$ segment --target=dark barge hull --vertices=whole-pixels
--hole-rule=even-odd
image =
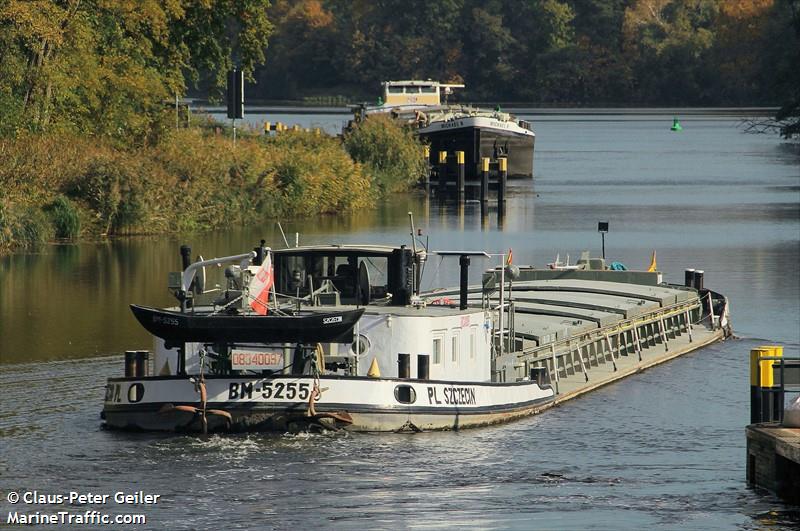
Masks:
[[[236,315],[197,313],[184,313],[135,305],[130,307],[140,324],[152,334],[174,344],[189,342],[210,343],[250,342],[265,343],[350,343],[353,339],[353,328],[364,312],[363,308],[353,310],[333,312],[306,312],[296,315]]]
[[[478,179],[480,175],[480,164],[482,158],[489,158],[493,164],[500,157],[506,156],[508,163],[508,178],[533,178],[533,168],[535,137],[480,127],[464,127],[445,131],[421,132],[418,136],[430,144],[430,164],[435,166],[438,162],[438,152],[447,151],[450,156],[456,151],[465,151],[465,179]]]

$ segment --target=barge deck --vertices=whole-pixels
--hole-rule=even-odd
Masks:
[[[468,299],[471,304],[482,302],[492,308],[503,307],[504,324],[497,332],[496,340],[503,352],[496,358],[494,370],[502,381],[537,376],[553,386],[556,395],[551,407],[724,339],[731,333],[724,298],[712,291],[688,286],[662,284],[659,273],[630,271],[588,270],[561,271],[521,268],[518,279],[511,282],[512,286],[501,298],[496,290],[486,298],[486,293],[499,281],[500,269],[485,273],[482,286],[468,287]],[[457,290],[436,291],[438,297],[458,296]]]

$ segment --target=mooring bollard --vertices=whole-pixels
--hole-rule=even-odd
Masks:
[[[783,357],[783,346],[768,345],[754,348],[750,352],[751,415],[751,424],[779,421],[783,403],[783,398],[780,385],[775,386],[774,366],[779,362],[775,360],[762,358],[778,358]]]
[[[447,169],[447,151],[439,151],[438,168],[438,187],[440,198],[444,198],[446,191]]]
[[[693,286],[698,290],[702,290],[704,286],[703,284],[704,276],[704,270],[695,270],[693,273]]]
[[[502,205],[506,198],[507,172],[507,158],[503,157],[498,159],[499,168],[498,183],[498,203]]]
[[[694,287],[694,274],[695,270],[690,268],[685,270],[685,286],[688,287]]]
[[[124,373],[126,378],[132,378],[136,377],[137,367],[137,351],[125,351],[124,363],[125,369]]]
[[[461,203],[464,199],[465,189],[465,155],[464,151],[456,151],[457,169],[457,184],[458,198]]]
[[[149,376],[149,365],[150,351],[136,351],[135,356],[135,369],[134,373],[137,378],[141,378]]]

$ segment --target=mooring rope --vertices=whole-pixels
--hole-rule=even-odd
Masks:
[[[201,348],[199,351],[200,363],[200,371],[198,383],[198,389],[200,394],[201,406],[201,422],[203,433],[206,436],[208,432],[207,411],[207,391],[204,378],[205,354],[206,354],[205,349]]]
[[[321,397],[322,391],[320,388],[320,370],[319,365],[322,361],[324,369],[324,354],[321,343],[317,343],[316,349],[314,351],[314,355],[311,359],[311,368],[313,379],[313,386],[309,398],[306,416],[311,417],[316,416],[315,404]]]

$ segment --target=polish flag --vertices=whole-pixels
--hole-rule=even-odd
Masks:
[[[268,310],[269,293],[274,281],[273,270],[271,260],[271,253],[268,253],[266,258],[252,279],[249,286],[249,291],[251,300],[250,305],[255,312],[261,315],[266,315]]]

